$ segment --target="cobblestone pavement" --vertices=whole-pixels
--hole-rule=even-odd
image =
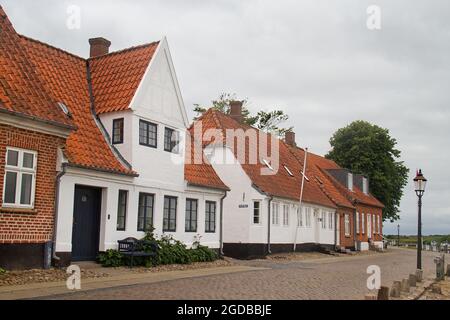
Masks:
[[[416,258],[416,251],[405,249],[392,249],[388,252],[372,255],[336,257],[305,261],[275,261],[269,260],[239,261],[238,264],[269,268],[265,270],[253,271],[177,280],[148,284],[119,287],[67,294],[60,296],[48,297],[52,299],[188,299],[243,299],[247,300],[256,299],[363,299],[368,290],[366,284],[368,276],[366,270],[369,265],[379,265],[382,273],[382,284],[390,287],[393,280],[400,280],[415,272]],[[438,253],[424,252],[423,257],[424,272],[426,276],[432,276],[434,269],[433,259]],[[450,255],[447,255],[447,261],[450,261]]]

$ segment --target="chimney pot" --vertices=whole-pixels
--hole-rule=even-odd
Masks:
[[[104,38],[100,37],[96,38],[93,38],[89,39],[90,49],[90,58],[93,58],[99,56],[105,55],[109,53],[109,49],[111,45],[110,41]]]
[[[244,122],[243,121],[243,117],[242,113],[243,103],[242,101],[231,101],[230,104],[230,115],[232,118],[240,123]]]
[[[285,133],[285,142],[289,145],[295,147],[296,145],[295,132],[291,131]]]

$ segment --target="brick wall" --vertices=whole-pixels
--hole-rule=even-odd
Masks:
[[[42,243],[51,240],[54,224],[54,209],[55,195],[56,171],[57,151],[58,147],[63,146],[66,141],[62,138],[0,124],[0,191],[2,195],[0,198],[0,207],[2,202],[6,149],[7,146],[14,147],[37,151],[37,163],[35,197],[35,204],[33,210],[20,210],[0,208],[0,244],[21,244]]]
[[[369,214],[379,216],[380,221],[382,221],[382,209],[376,207],[366,206],[360,204],[358,205],[357,206],[357,211],[360,215],[359,223],[360,225],[359,231],[361,231],[356,236],[359,241],[367,242],[368,240],[367,227],[367,214]],[[372,240],[375,241],[381,241],[382,239],[382,222],[380,228],[379,233],[375,234],[375,229],[373,224],[372,226]],[[363,212],[366,216],[365,221],[365,232],[363,235],[362,230],[362,214]]]
[[[354,220],[353,222],[354,215],[354,211],[350,209],[338,209],[338,211],[340,219],[340,245],[341,247],[350,248],[354,248],[355,244],[354,239]],[[345,236],[345,214],[349,214],[350,228],[350,235]]]

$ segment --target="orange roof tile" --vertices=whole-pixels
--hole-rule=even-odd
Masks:
[[[301,177],[302,166],[289,150],[288,146],[284,142],[279,140],[279,169],[272,175],[261,175],[261,169],[266,167],[260,158],[257,164],[249,164],[249,157],[252,152],[259,154],[260,143],[250,144],[247,138],[245,145],[245,151],[246,163],[240,164],[257,189],[269,195],[292,200],[298,201],[300,197]],[[222,131],[224,140],[226,143],[226,129],[232,129],[253,130],[257,136],[267,134],[250,126],[239,123],[230,117],[216,110],[210,109],[198,120],[202,123],[203,132],[209,129],[218,129]],[[303,197],[303,201],[334,208],[337,206],[321,191],[317,184],[310,181],[305,183]],[[292,178],[284,167],[287,166],[294,175]],[[236,156],[240,150],[235,147],[234,152]],[[203,141],[204,146],[213,141]],[[270,138],[268,138],[268,148],[270,151]],[[306,173],[308,176],[308,169]]]
[[[0,111],[19,115],[59,126],[70,128],[74,128],[73,122],[60,108],[57,103],[58,101],[51,91],[47,90],[45,81],[40,78],[36,72],[35,66],[30,62],[30,58],[22,46],[19,35],[15,31],[6,15],[0,5],[0,37],[1,35],[0,47]]]
[[[93,94],[95,98],[95,109],[97,114],[101,114],[107,112],[126,110],[129,106],[134,95],[157,48],[160,42],[156,42],[145,45],[139,46],[97,57],[88,59],[91,71]]]

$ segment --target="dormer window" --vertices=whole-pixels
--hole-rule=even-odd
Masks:
[[[284,166],[284,167],[288,174],[292,177],[294,177],[294,175],[291,171],[287,166]]]
[[[114,119],[113,122],[112,144],[122,144],[124,140],[124,119],[122,118],[118,119]]]
[[[170,152],[174,153],[178,153],[179,147],[178,149],[179,144],[179,140],[180,140],[178,131],[166,127],[165,129],[164,142],[164,150]]]
[[[350,191],[353,191],[353,175],[352,173],[348,173],[347,176],[347,186]]]
[[[363,177],[362,184],[363,189],[363,193],[367,195],[369,192],[369,188],[368,179],[365,177]]]

